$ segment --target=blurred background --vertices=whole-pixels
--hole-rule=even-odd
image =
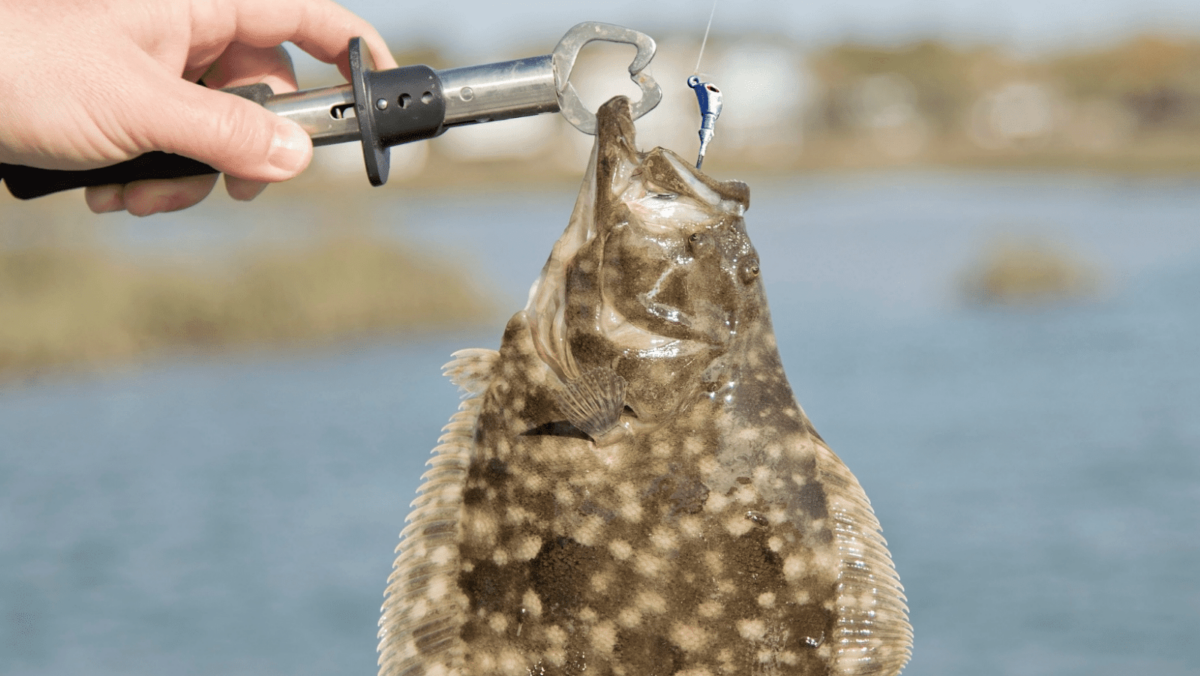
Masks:
[[[856,0],[837,3],[719,3],[699,71],[724,91],[725,107],[704,167],[713,177],[746,179],[754,193],[746,225],[759,252],[783,359],[798,399],[871,496],[909,597],[916,642],[908,674],[1200,674],[1200,417],[1200,5],[1185,0],[979,3],[962,0]],[[0,674],[373,674],[375,623],[396,540],[427,456],[458,400],[439,368],[457,348],[495,347],[569,216],[592,142],[554,115],[450,130],[438,139],[393,149],[392,178],[385,188],[369,188],[357,146],[320,147],[307,174],[242,205],[216,193],[195,209],[145,219],[88,213],[78,192],[22,203],[0,193]],[[706,3],[461,3],[451,11],[360,0],[343,3],[378,25],[401,62],[450,67],[549,53],[567,28],[583,20],[609,21],[650,33],[660,44],[651,72],[666,91],[663,105],[638,123],[639,144],[695,156],[699,117],[689,88],[711,6]],[[620,76],[633,50],[599,44],[585,49],[575,80],[588,106],[637,90]],[[333,84],[337,72],[293,50],[302,87]]]

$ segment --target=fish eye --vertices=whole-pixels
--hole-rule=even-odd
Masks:
[[[755,280],[760,274],[759,260],[756,256],[752,256],[739,265],[738,273],[740,279],[744,284],[748,284]]]

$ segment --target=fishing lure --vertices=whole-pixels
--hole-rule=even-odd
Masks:
[[[695,91],[699,105],[702,119],[699,133],[700,145],[696,168],[701,170],[707,148],[715,133],[715,124],[722,111],[723,106],[722,95],[719,89],[710,82],[702,82],[698,76],[694,75],[687,80],[687,85]]]

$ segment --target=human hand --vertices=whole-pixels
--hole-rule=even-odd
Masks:
[[[292,64],[281,43],[290,41],[323,62],[335,63],[348,79],[348,39],[363,35],[381,70],[397,66],[380,36],[368,23],[328,0],[0,0],[0,162],[55,169],[83,170],[117,163],[157,149],[198,159],[225,173],[227,190],[234,199],[252,200],[268,183],[290,179],[305,169],[312,157],[312,141],[299,126],[251,102],[213,89],[265,82],[277,93],[297,90]],[[127,185],[87,188],[87,205],[96,213],[125,209],[138,216],[194,206],[212,191],[217,175],[137,181]],[[192,84],[202,78],[209,89]]]

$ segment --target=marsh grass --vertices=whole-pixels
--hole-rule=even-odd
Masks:
[[[212,350],[241,346],[319,343],[372,334],[408,333],[467,326],[492,316],[491,305],[454,267],[419,255],[394,242],[362,235],[348,235],[320,240],[291,249],[246,252],[225,266],[208,268],[129,258],[95,246],[71,247],[44,245],[0,251],[0,378],[65,368],[89,368],[181,348]]]

